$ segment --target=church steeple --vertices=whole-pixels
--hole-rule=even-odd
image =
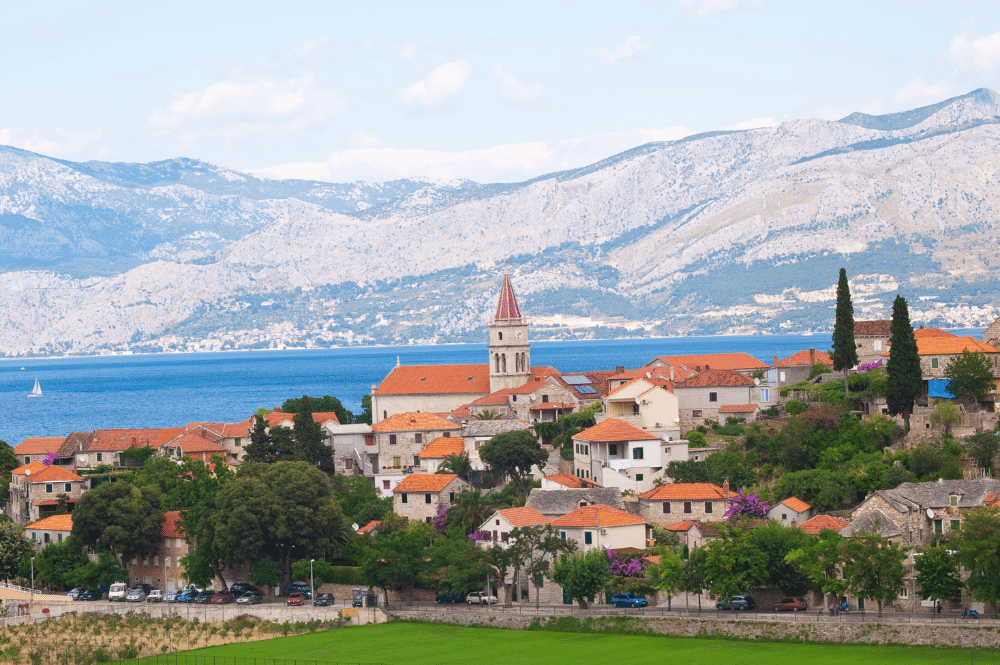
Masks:
[[[528,341],[528,328],[526,320],[522,315],[508,274],[505,270],[495,314],[489,326],[489,344],[490,388],[492,392],[506,388],[520,387],[530,380],[530,345]]]

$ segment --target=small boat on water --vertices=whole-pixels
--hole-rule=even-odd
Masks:
[[[31,392],[26,396],[31,397],[41,397],[43,394],[38,380],[36,376],[35,384]]]

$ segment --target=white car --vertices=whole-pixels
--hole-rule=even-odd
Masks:
[[[154,589],[149,592],[145,602],[152,603],[159,602],[163,602],[164,598],[163,591],[158,589]]]
[[[124,601],[129,591],[127,583],[123,582],[119,582],[111,585],[108,594],[108,601]]]
[[[477,604],[482,605],[498,603],[497,597],[483,592],[472,592],[467,595],[466,599],[469,605]]]

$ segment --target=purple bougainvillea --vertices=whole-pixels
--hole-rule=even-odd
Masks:
[[[736,517],[763,518],[767,517],[770,507],[766,501],[760,499],[755,491],[751,494],[746,494],[741,488],[735,497],[729,499],[729,506],[724,515],[727,520],[731,520]]]
[[[447,527],[447,519],[446,514],[450,507],[451,506],[442,506],[438,514],[432,519],[432,524],[435,530],[439,533],[444,533]]]
[[[883,359],[879,359],[873,362],[859,364],[857,367],[857,371],[864,372],[873,369],[877,368],[882,367],[883,363]]]
[[[475,530],[467,537],[476,542],[486,542],[491,540],[491,535],[489,531],[483,530]]]
[[[51,452],[47,454],[45,459],[42,463],[46,466],[50,466],[55,463],[58,457],[56,452]]]
[[[608,550],[607,555],[609,562],[609,569],[612,574],[619,577],[639,578],[643,576],[643,564],[642,559],[623,557]]]

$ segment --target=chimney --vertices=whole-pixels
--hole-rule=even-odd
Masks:
[[[616,372],[620,373],[624,372],[624,366],[616,366]]]
[[[777,366],[779,361],[779,357],[780,356],[776,355],[774,357],[774,366]]]
[[[674,368],[671,364],[670,368],[670,372],[669,374],[671,382],[672,380],[673,382],[675,377],[674,372]]]
[[[729,483],[728,479],[725,479],[723,485],[723,492],[725,497],[728,498],[729,494],[730,494],[729,487]]]
[[[813,365],[816,363],[816,352],[815,348],[810,348],[809,350],[810,364]]]

